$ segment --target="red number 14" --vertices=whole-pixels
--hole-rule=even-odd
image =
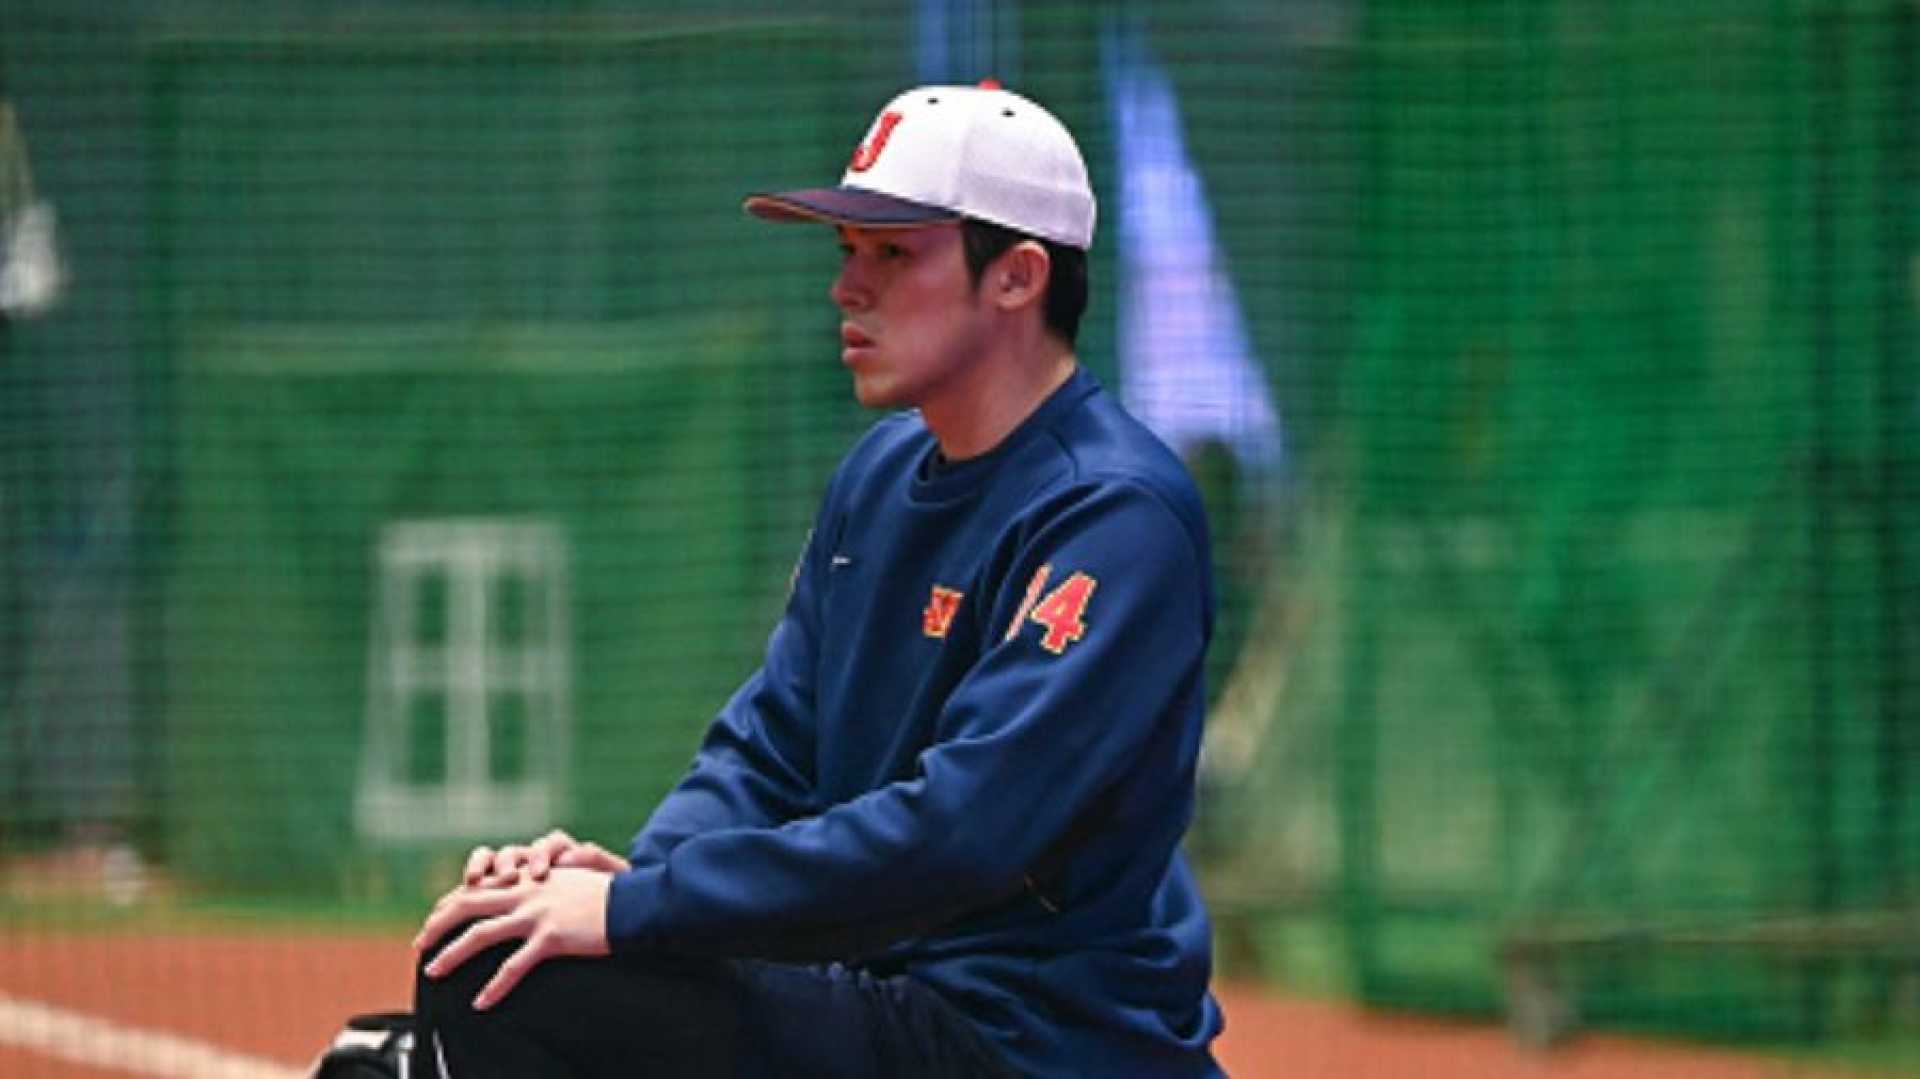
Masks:
[[[1027,590],[1026,597],[1007,634],[1010,639],[1028,617],[1027,612],[1031,608],[1031,620],[1045,627],[1047,631],[1040,642],[1043,647],[1056,654],[1062,654],[1067,645],[1082,638],[1087,630],[1083,617],[1089,599],[1097,584],[1097,580],[1082,572],[1076,572],[1037,603],[1035,599],[1047,583],[1051,570],[1050,565],[1043,565],[1037,571]]]

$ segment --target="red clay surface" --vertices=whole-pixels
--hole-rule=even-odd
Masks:
[[[391,934],[203,932],[69,934],[0,932],[0,992],[141,1028],[191,1037],[228,1050],[296,1066],[305,1065],[348,1013],[404,1007],[411,981],[405,939]],[[1217,989],[1230,1024],[1217,1049],[1222,1062],[1237,1079],[1324,1077],[1328,1079],[1661,1079],[1766,1079],[1810,1073],[1778,1061],[1597,1035],[1547,1055],[1520,1050],[1499,1027],[1373,1015],[1349,1006],[1289,999],[1248,986],[1228,984]],[[88,1068],[0,1046],[0,1075],[22,1079],[125,1079],[125,1073]]]

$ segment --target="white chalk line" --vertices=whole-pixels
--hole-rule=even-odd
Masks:
[[[122,1024],[94,1016],[0,993],[0,1046],[14,1047],[77,1064],[114,1069],[162,1079],[304,1079],[308,1072],[278,1062],[231,1051],[187,1037]]]

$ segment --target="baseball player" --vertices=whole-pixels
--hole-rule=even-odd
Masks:
[[[459,1076],[1212,1076],[1220,1013],[1209,992],[1210,922],[1178,844],[1191,816],[1203,708],[1202,666],[1212,622],[1208,536],[1199,497],[1179,461],[1076,364],[1074,344],[1085,300],[1096,207],[1081,154],[1065,126],[1034,102],[993,85],[915,88],[888,103],[857,148],[839,186],[751,196],[745,208],[763,218],[831,225],[844,257],[830,296],[842,313],[840,357],[862,405],[898,411],[877,423],[833,473],[762,665],[717,714],[689,770],[621,856],[563,834],[471,855],[464,881],[437,904],[419,933],[416,1074]]]

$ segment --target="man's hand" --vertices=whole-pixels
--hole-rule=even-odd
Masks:
[[[604,956],[611,952],[605,934],[606,907],[612,876],[608,871],[563,867],[550,870],[541,882],[526,878],[508,886],[475,887],[464,885],[447,894],[436,905],[413,943],[417,954],[424,953],[453,928],[467,922],[473,923],[424,969],[428,977],[443,977],[479,952],[506,941],[521,940],[525,942],[507,958],[473,1001],[473,1008],[483,1011],[505,997],[529,971],[545,960],[560,956]]]
[[[593,843],[580,841],[561,830],[557,829],[528,844],[511,845],[497,850],[484,846],[476,847],[470,854],[463,873],[463,882],[470,887],[506,887],[517,883],[523,871],[533,881],[543,881],[552,868],[585,868],[607,873],[622,873],[629,867],[626,860]]]

